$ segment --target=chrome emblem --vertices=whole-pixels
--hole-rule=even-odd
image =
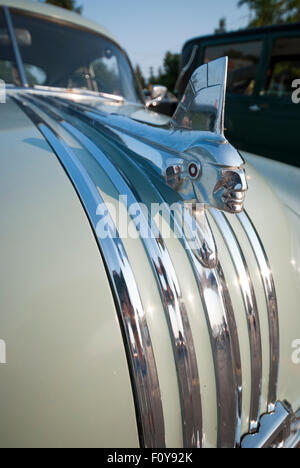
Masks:
[[[244,161],[236,149],[224,138],[224,119],[225,97],[227,78],[228,58],[223,58],[202,66],[195,71],[191,78],[184,95],[170,123],[175,131],[181,131],[183,138],[189,133],[190,144],[182,156],[182,160],[168,161],[169,165],[166,170],[166,182],[183,195],[185,199],[191,200],[222,211],[235,214],[239,213],[243,210],[247,183],[244,167]]]
[[[180,194],[184,202],[191,204],[195,207],[199,204],[204,208],[200,210],[192,209],[198,212],[197,220],[203,243],[202,248],[195,252],[204,266],[208,268],[215,268],[218,262],[217,249],[214,237],[208,221],[206,210],[211,208],[228,213],[237,214],[243,211],[246,191],[248,190],[246,175],[244,167],[245,163],[238,151],[227,141],[224,135],[224,120],[225,98],[227,79],[228,59],[226,57],[202,66],[195,71],[191,78],[184,95],[171,121],[172,137],[177,140],[180,153],[178,157],[166,157],[162,163],[160,170],[167,184]]]
[[[296,448],[300,446],[300,410],[296,413],[293,412],[291,406],[286,402],[277,402],[274,412],[262,416],[260,423],[259,431],[255,434],[245,436],[242,442],[242,448],[246,449],[253,448]]]

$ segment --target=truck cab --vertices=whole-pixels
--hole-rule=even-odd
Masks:
[[[299,91],[300,83],[300,23],[238,31],[236,32],[196,38],[187,42],[183,47],[181,65],[181,71],[177,84],[177,91],[179,95],[183,93],[187,83],[195,69],[199,66],[224,56],[229,56],[229,69],[225,125],[228,139],[240,149],[252,153],[300,167],[300,157],[298,139],[300,116]]]

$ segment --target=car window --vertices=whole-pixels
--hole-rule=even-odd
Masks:
[[[262,52],[263,42],[261,41],[248,41],[250,42],[223,44],[211,46],[205,48],[204,63],[208,63],[212,61],[225,56],[229,56],[228,81],[227,91],[231,93],[243,95],[249,95],[253,94],[255,85],[260,57]]]
[[[300,79],[300,37],[298,38],[281,38],[274,41],[272,52],[268,69],[266,85],[262,93],[264,95],[278,97],[278,98],[291,95],[292,88],[292,84],[295,79]]]
[[[28,83],[32,86],[37,84],[50,87],[67,88],[77,88],[120,96],[132,102],[139,102],[139,92],[130,66],[125,54],[118,46],[107,38],[95,32],[68,24],[63,24],[47,18],[42,18],[12,10],[11,16],[15,30],[23,31],[22,37],[17,37]]]
[[[4,81],[7,84],[19,84],[17,72],[14,62],[14,57],[9,36],[4,20],[4,18],[1,9],[0,11],[0,79]]]

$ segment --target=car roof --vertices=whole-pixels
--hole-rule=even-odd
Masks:
[[[71,24],[78,25],[96,32],[107,37],[117,43],[118,43],[117,39],[107,30],[103,27],[92,21],[91,21],[76,13],[62,8],[40,2],[28,0],[0,0],[0,7],[5,6],[22,10],[49,17],[53,19],[60,20]]]
[[[251,28],[241,29],[236,31],[210,35],[202,36],[195,37],[189,40],[184,44],[183,49],[187,46],[192,43],[214,39],[215,40],[224,39],[235,38],[260,34],[265,33],[270,33],[284,31],[300,31],[300,23],[291,23],[287,24],[284,24],[272,26],[268,26],[256,28]]]

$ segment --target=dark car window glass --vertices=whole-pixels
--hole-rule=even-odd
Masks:
[[[275,41],[274,44],[268,70],[266,86],[263,94],[269,96],[282,97],[291,95],[293,81],[300,78],[300,37],[298,38],[282,38]]]
[[[254,90],[260,57],[261,55],[263,45],[262,41],[254,41],[250,42],[225,44],[207,47],[205,51],[205,56],[204,63],[208,63],[212,61],[225,56],[229,56],[228,81],[228,92],[244,95],[252,95]]]
[[[9,36],[8,33],[1,10],[0,11],[0,79],[4,81],[5,83],[10,84],[19,84],[17,72],[16,68],[14,64],[14,57]]]
[[[14,28],[23,31],[23,36],[18,41],[27,79],[31,86],[38,85],[63,88],[77,88],[120,96],[132,102],[140,101],[138,91],[128,60],[120,48],[108,39],[96,33],[46,19],[25,14],[14,11],[12,17]]]

